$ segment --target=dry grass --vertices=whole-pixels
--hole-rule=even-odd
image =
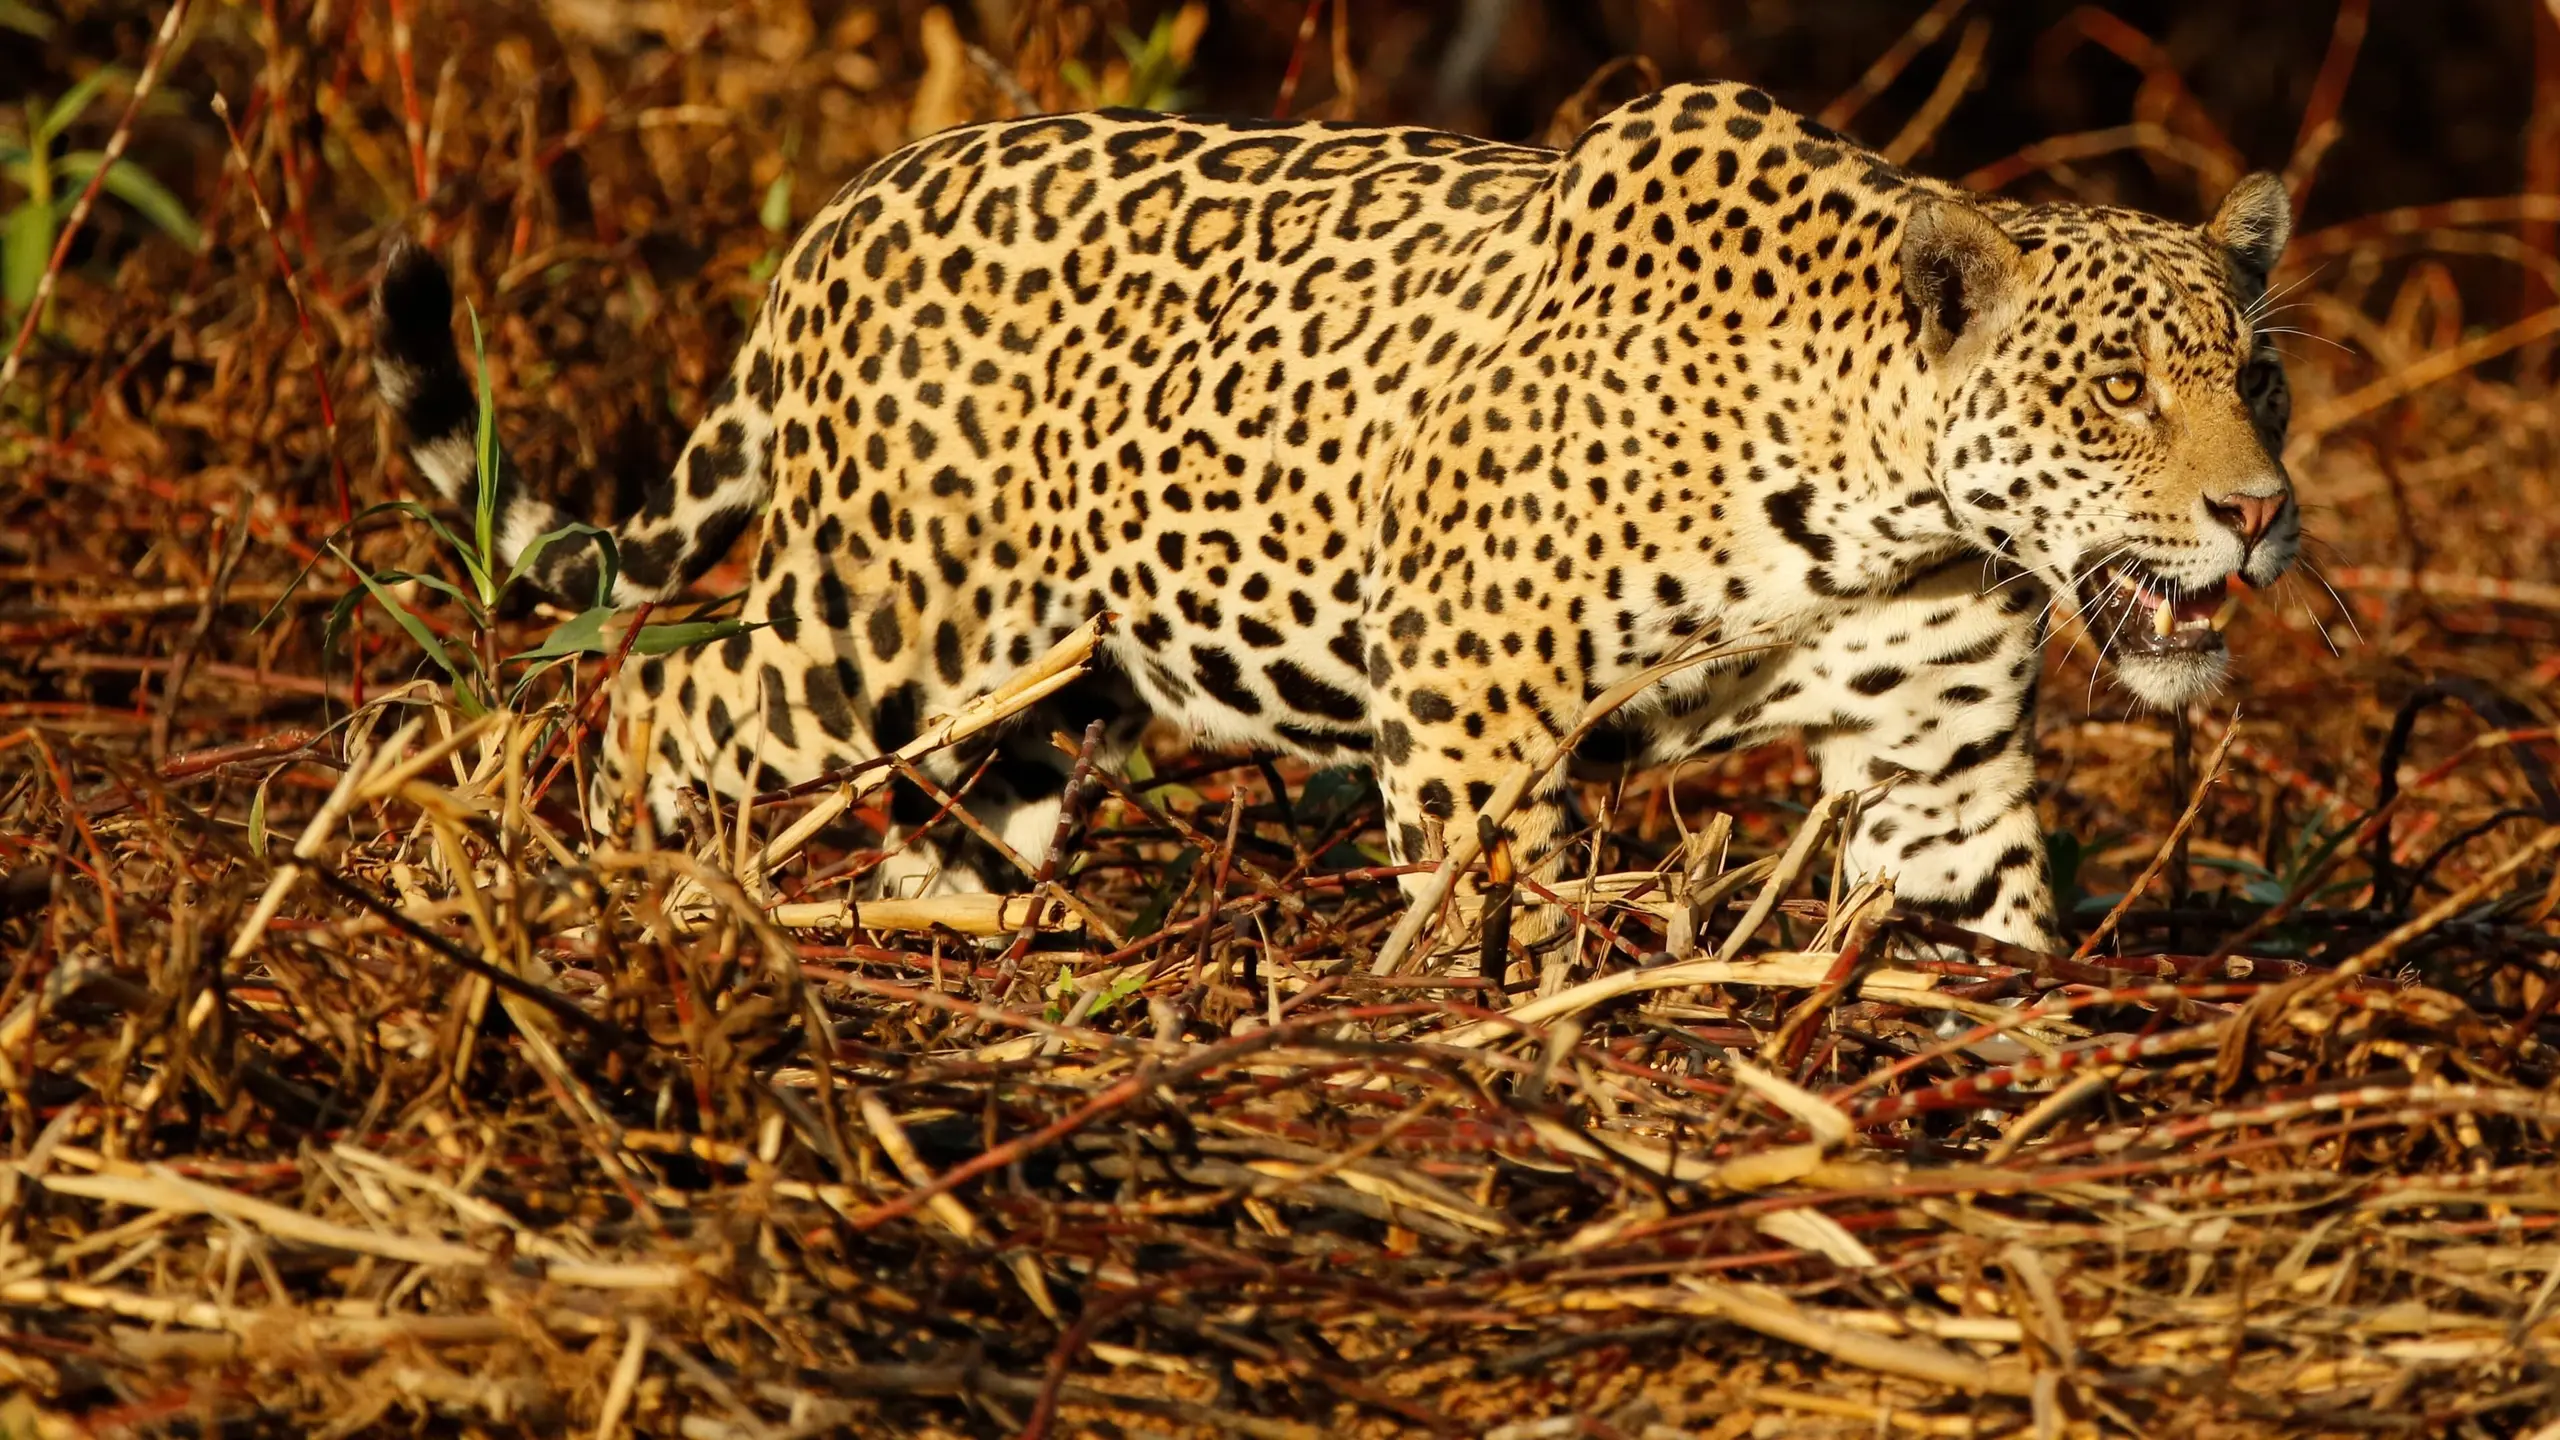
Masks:
[[[2546,382],[2558,287],[2482,286],[2475,260],[2547,278],[2553,195],[2415,208],[2310,231],[2293,252],[2301,349],[2294,450],[2327,572],[2257,605],[2239,633],[2242,715],[2127,716],[2079,647],[2055,645],[2043,746],[2088,943],[2066,958],[1981,943],[1832,882],[1827,803],[1783,747],[1590,791],[1589,883],[1512,901],[1572,907],[1572,964],[1483,978],[1478,910],[1446,911],[1435,974],[1377,961],[1400,910],[1366,787],[1290,766],[1159,749],[1146,776],[1094,774],[1034,896],[846,909],[870,855],[802,843],[891,774],[706,819],[701,850],[578,830],[576,736],[602,663],[551,672],[506,713],[471,720],[376,612],[349,654],[320,640],[349,572],[320,556],[345,515],[410,483],[380,446],[358,323],[370,261],[395,223],[431,229],[484,316],[509,441],[530,470],[610,496],[670,459],[756,293],[776,183],[791,214],[919,125],[1075,99],[1059,61],[1109,51],[1086,8],[1024,5],[1010,34],[771,2],[733,9],[390,0],[389,6],[212,7],[120,132],[194,204],[212,240],[188,256],[100,202],[0,385],[0,1079],[9,1161],[0,1168],[0,1434],[1351,1435],[2560,1435],[2560,1034],[2551,742],[2559,424]],[[2068,32],[2144,73],[2140,112],[2116,129],[2022,144],[1979,182],[2087,186],[2106,157],[2208,172],[2238,159],[2156,46],[2123,22],[2081,11]],[[1839,103],[1852,125],[1920,152],[1988,53],[1962,4],[1940,3]],[[1365,113],[1396,79],[1318,2],[1289,71],[1297,108]],[[2318,74],[2290,173],[2311,187],[2365,22],[2348,3]],[[384,514],[344,543],[374,571],[440,564],[424,525]],[[531,643],[557,616],[512,613],[484,637],[423,591],[419,611],[492,656]],[[1213,99],[1263,106],[1276,68],[1192,77]],[[161,12],[96,29],[139,70]],[[1598,105],[1643,75],[1623,66],[1569,103]]]

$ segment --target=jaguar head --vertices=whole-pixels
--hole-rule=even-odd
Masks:
[[[2286,574],[2300,547],[2299,510],[2280,458],[2290,399],[2266,326],[2267,285],[2291,229],[2285,190],[2273,175],[2243,178],[2204,227],[2184,227],[2125,210],[2060,205],[1993,212],[1953,198],[1923,199],[1907,214],[1898,258],[1917,333],[1941,400],[1933,477],[1968,540],[2040,577],[2098,645],[2126,689],[2146,704],[2169,709],[2217,689],[2229,668],[2223,633],[2245,589],[2265,589]]]

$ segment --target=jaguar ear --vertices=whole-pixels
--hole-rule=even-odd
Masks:
[[[2289,238],[2292,223],[2287,192],[2280,178],[2268,172],[2255,172],[2239,180],[2229,192],[2206,228],[2208,235],[2225,249],[2236,266],[2260,279],[2271,273],[2280,259]]]
[[[1925,196],[1917,200],[1905,216],[1899,252],[1902,287],[1920,319],[1922,347],[1932,363],[1961,362],[2013,319],[2026,287],[2026,259],[2018,247],[1984,212],[1959,200]]]

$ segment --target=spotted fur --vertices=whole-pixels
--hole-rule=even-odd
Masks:
[[[2053,941],[2030,754],[2038,656],[2054,601],[2205,596],[2236,574],[2267,583],[2291,563],[2299,527],[2280,465],[2284,381],[2252,318],[2288,229],[2281,187],[2254,176],[2200,229],[2111,208],[2015,205],[1907,174],[1748,87],[1675,87],[1610,113],[1562,154],[1423,130],[1094,113],[961,127],[884,159],[826,205],[788,252],[733,370],[675,469],[619,533],[618,605],[675,595],[762,518],[744,614],[764,627],[716,646],[628,666],[615,705],[655,735],[645,790],[664,819],[686,783],[732,794],[780,787],[893,746],[1101,611],[1117,617],[1099,671],[1000,740],[970,807],[1034,856],[1052,829],[1065,766],[1047,737],[1104,718],[1116,754],[1156,715],[1206,740],[1376,765],[1398,856],[1417,854],[1427,825],[1467,826],[1501,777],[1573,724],[1591,695],[1684,647],[1756,635],[1780,647],[1697,669],[1657,691],[1583,749],[1586,762],[1651,763],[1803,733],[1830,787],[1892,784],[1861,812],[1854,867],[1894,873],[1906,902],[2030,945]],[[378,373],[424,473],[449,497],[473,486],[468,401],[442,273],[415,248],[394,254],[381,290]],[[2119,653],[2117,675],[2141,697],[2173,704],[2220,681],[2219,645]],[[502,530],[511,549],[560,526],[561,514],[501,475]],[[594,550],[564,542],[539,560],[542,582],[582,601],[596,584]],[[1509,816],[1517,844],[1544,853],[1566,810],[1561,780]]]

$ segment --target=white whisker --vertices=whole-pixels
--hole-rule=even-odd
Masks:
[[[2355,354],[2354,350],[2349,346],[2330,337],[2295,327],[2268,327],[2259,331],[2260,336],[2283,335],[2297,336],[2326,345],[2344,354]],[[2281,347],[2272,347],[2285,354]]]
[[[2269,312],[2268,307],[2310,284],[2325,268],[2325,262],[2284,285],[2270,288],[2262,293],[2251,305],[2246,312],[2252,323]]]
[[[2361,646],[2366,643],[2351,607],[2322,573],[2318,564],[2305,554],[2297,557],[2302,568],[2313,577],[2330,596],[2347,624],[2357,644]]]

